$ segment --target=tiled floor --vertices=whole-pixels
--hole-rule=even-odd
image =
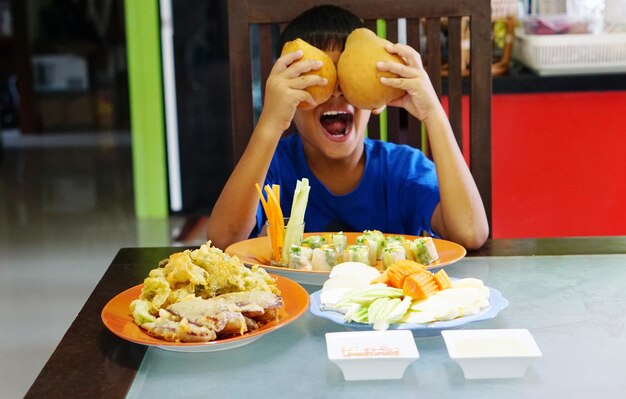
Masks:
[[[4,145],[0,162],[0,398],[18,398],[23,396],[39,372],[119,248],[137,246],[157,246],[173,244],[172,237],[182,224],[182,218],[169,218],[162,220],[136,220],[134,213],[131,149],[128,133],[105,134],[101,133],[26,136],[15,133],[4,134]],[[193,239],[184,244],[195,244]]]

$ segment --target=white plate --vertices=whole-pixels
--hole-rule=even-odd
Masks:
[[[491,287],[487,287],[490,292],[490,305],[479,313],[447,321],[440,321],[423,324],[410,323],[392,324],[389,329],[401,329],[412,330],[414,337],[425,337],[439,335],[442,330],[461,328],[469,323],[494,318],[498,313],[509,305],[509,301],[503,297],[499,291]],[[372,330],[372,325],[363,323],[347,322],[344,319],[344,315],[338,312],[321,310],[321,303],[320,299],[321,289],[310,295],[310,308],[311,313],[319,317],[325,318],[352,330]]]

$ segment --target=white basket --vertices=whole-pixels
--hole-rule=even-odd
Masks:
[[[511,16],[517,16],[518,12],[518,0],[491,0],[492,14],[492,20],[501,19]]]
[[[541,75],[583,74],[596,73],[609,73],[626,72],[626,33],[594,34],[533,35],[526,35],[523,29],[517,29],[515,43],[513,47],[513,56],[520,61]]]

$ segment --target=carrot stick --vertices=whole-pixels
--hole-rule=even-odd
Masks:
[[[268,212],[268,206],[267,202],[264,197],[258,183],[256,183],[255,186],[264,210],[267,216]]]
[[[284,222],[283,215],[278,198],[270,186],[266,184],[265,189],[268,196],[268,203],[272,209],[272,216],[273,220],[270,222],[270,226],[274,228],[273,231],[276,237],[276,241],[274,247],[275,259],[281,262],[281,257],[282,247],[284,243]]]
[[[268,196],[268,202],[272,202],[274,207],[275,212],[276,210],[276,215],[279,219],[278,224],[284,224],[283,218],[283,214],[280,206],[280,202],[278,199],[278,195],[277,197],[269,186],[266,186],[265,191],[267,192]]]
[[[277,199],[279,205],[280,203],[280,186],[276,184],[273,184],[272,187],[272,189]]]
[[[258,183],[256,183],[255,186],[267,218],[269,226],[272,231],[267,231],[271,241],[271,247],[272,249],[276,248],[276,235],[274,231],[275,217],[273,202],[266,201],[264,197],[260,187]]]

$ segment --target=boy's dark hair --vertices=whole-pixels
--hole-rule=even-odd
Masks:
[[[281,35],[278,51],[280,52],[285,43],[299,38],[320,49],[325,50],[336,50],[343,51],[346,38],[353,30],[364,26],[363,21],[356,15],[340,7],[332,5],[320,5],[312,8],[304,12],[290,22]]]

